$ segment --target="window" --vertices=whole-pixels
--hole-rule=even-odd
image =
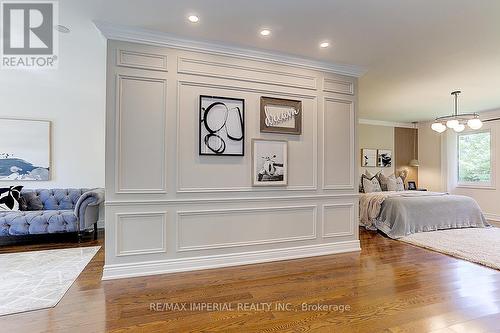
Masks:
[[[491,141],[491,134],[488,130],[484,132],[467,133],[458,135],[458,185],[478,185],[489,186],[492,184]]]

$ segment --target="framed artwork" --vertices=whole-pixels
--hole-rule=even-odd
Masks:
[[[377,165],[380,167],[391,167],[392,165],[392,150],[380,149],[377,152]]]
[[[364,167],[376,167],[377,165],[377,150],[375,149],[362,149],[361,152],[361,166]]]
[[[22,181],[46,181],[50,179],[50,135],[51,125],[50,121],[27,120],[15,119],[0,119],[0,180],[4,180],[11,181],[15,180]]]
[[[261,97],[260,102],[260,131],[270,133],[289,134],[300,135],[302,128],[302,105],[301,101],[266,97]]]
[[[408,181],[408,190],[415,190],[417,189],[416,185],[416,182],[414,181]]]
[[[287,185],[288,165],[287,151],[288,147],[288,142],[283,140],[253,139],[252,142],[252,186],[283,186]]]
[[[244,130],[245,126],[244,119],[244,107],[245,103],[244,99],[208,96],[200,95],[199,123],[199,155],[206,155],[233,156],[244,156]]]

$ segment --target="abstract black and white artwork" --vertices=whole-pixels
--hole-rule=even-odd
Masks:
[[[392,152],[391,150],[383,149],[379,149],[378,152],[378,166],[381,167],[391,167],[392,163]]]
[[[15,180],[22,181],[45,181],[50,179],[50,121],[7,119],[0,119],[0,180],[4,180],[11,181]]]
[[[375,149],[362,149],[361,158],[361,166],[366,167],[376,167],[377,165],[377,150]]]
[[[287,185],[288,176],[287,141],[280,140],[252,139],[252,184],[255,186],[268,186]]]
[[[233,156],[244,156],[244,129],[245,125],[244,120],[244,99],[207,96],[200,96],[199,127],[199,155],[206,155]]]

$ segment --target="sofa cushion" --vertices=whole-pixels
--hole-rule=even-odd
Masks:
[[[25,199],[27,204],[27,211],[50,210],[67,210],[74,209],[75,205],[82,194],[89,189],[37,189],[35,190],[23,190],[21,194]]]
[[[0,212],[0,236],[15,235],[40,234],[66,232],[74,232],[78,231],[77,218],[73,210],[45,210],[43,211],[32,211]]]

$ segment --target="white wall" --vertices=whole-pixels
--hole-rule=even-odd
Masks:
[[[393,162],[391,168],[369,167],[359,167],[359,175],[363,174],[367,170],[374,174],[380,171],[383,171],[384,175],[388,176],[393,173],[395,169],[394,164],[395,166],[394,137],[394,126],[388,126],[364,124],[358,124],[358,147],[357,152],[360,159],[361,153],[361,149],[367,148],[370,149],[388,149],[392,151],[393,157]]]
[[[104,279],[190,270],[359,250],[357,213],[356,112],[356,78],[315,71],[304,67],[252,60],[245,57],[226,56],[114,41],[109,41],[108,48],[106,158],[106,249]],[[245,157],[198,156],[199,95],[245,98]],[[251,138],[288,139],[289,183],[287,187],[257,188],[251,186]],[[259,130],[260,96],[302,100],[303,121],[301,136],[263,133]]]
[[[85,187],[104,187],[104,158],[106,42],[91,22],[80,18],[78,11],[66,2],[60,1],[60,21],[72,29],[70,34],[59,34],[60,42],[59,66],[57,70],[0,70],[0,117],[9,118],[50,120],[52,124],[52,143],[51,180],[46,182],[17,182],[28,188]]]

